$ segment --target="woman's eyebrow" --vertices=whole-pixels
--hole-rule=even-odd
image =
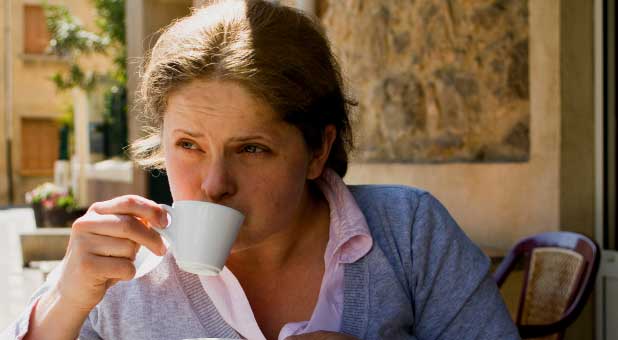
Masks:
[[[195,132],[183,129],[178,128],[173,130],[174,133],[180,132],[178,133],[183,133],[195,138],[199,138],[204,136],[204,134],[200,132]]]
[[[234,137],[230,138],[230,141],[237,142],[244,142],[248,141],[261,139],[263,140],[267,140],[271,139],[266,136],[262,135],[249,135],[247,136],[242,136]]]
[[[245,142],[255,140],[272,140],[272,137],[260,134],[255,134],[253,135],[231,137],[228,141],[235,142]],[[180,133],[188,135],[194,138],[199,138],[204,137],[204,134],[198,131],[192,131],[180,128],[175,128],[177,129],[172,130],[172,133]]]

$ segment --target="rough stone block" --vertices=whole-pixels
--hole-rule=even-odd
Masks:
[[[320,0],[319,14],[340,63],[352,95],[359,103],[355,124],[357,151],[353,156],[357,161],[399,162],[445,162],[458,161],[481,162],[525,161],[529,159],[530,104],[529,100],[528,53],[529,29],[527,0],[493,0],[471,1],[464,0],[368,1]]]

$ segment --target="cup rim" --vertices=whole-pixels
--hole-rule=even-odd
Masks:
[[[174,208],[179,205],[179,206],[198,205],[204,205],[213,206],[220,209],[227,210],[237,213],[243,216],[244,216],[244,214],[238,210],[235,209],[228,206],[216,203],[206,201],[192,200],[180,200],[172,202],[172,208]]]

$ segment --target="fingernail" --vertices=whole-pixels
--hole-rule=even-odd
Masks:
[[[167,226],[168,222],[167,218],[167,214],[165,213],[163,213],[160,217],[160,228],[163,228]]]

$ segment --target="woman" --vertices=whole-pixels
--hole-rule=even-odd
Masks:
[[[346,186],[341,179],[346,174],[351,138],[348,118],[349,102],[345,99],[338,68],[323,33],[315,23],[292,9],[257,0],[244,2],[231,0],[206,7],[171,25],[163,32],[151,54],[142,79],[141,96],[153,130],[150,135],[133,145],[133,157],[144,166],[166,170],[174,200],[201,200],[231,206],[247,216],[222,273],[216,277],[200,277],[179,270],[158,234],[149,227],[168,225],[165,213],[158,204],[142,197],[126,196],[93,204],[86,215],[75,222],[64,263],[38,292],[21,320],[9,330],[15,336],[30,339],[102,339],[179,339],[205,337],[276,339],[518,339],[517,332],[491,278],[487,258],[466,237],[439,202],[424,191],[398,186]],[[135,279],[135,257],[140,245],[163,257],[155,269]]]

